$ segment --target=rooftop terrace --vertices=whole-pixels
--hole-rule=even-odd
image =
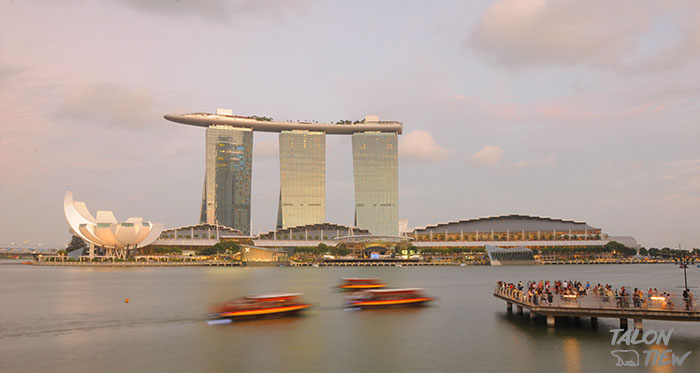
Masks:
[[[360,132],[385,132],[402,134],[403,126],[401,122],[395,121],[380,121],[377,116],[367,116],[361,121],[342,120],[337,123],[321,123],[314,121],[275,121],[268,117],[252,116],[243,116],[233,115],[230,110],[219,110],[215,113],[166,114],[164,118],[173,122],[195,126],[208,127],[212,125],[224,125],[241,128],[247,128],[254,131],[273,132],[300,130],[323,132],[327,134],[352,134]]]

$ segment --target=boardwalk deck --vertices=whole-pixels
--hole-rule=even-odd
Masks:
[[[497,287],[494,291],[494,297],[505,300],[508,310],[512,312],[512,306],[516,305],[518,313],[522,313],[523,309],[527,309],[530,313],[530,317],[546,316],[548,326],[554,326],[556,317],[590,317],[594,324],[598,318],[615,318],[620,319],[620,326],[627,328],[627,319],[633,319],[635,328],[642,329],[642,320],[646,319],[655,320],[682,321],[700,321],[700,308],[696,302],[692,304],[690,310],[686,310],[683,302],[673,305],[662,302],[649,301],[637,307],[631,306],[620,306],[615,302],[609,302],[603,297],[584,296],[580,298],[572,298],[568,300],[557,294],[552,304],[534,302],[524,297],[516,290]]]

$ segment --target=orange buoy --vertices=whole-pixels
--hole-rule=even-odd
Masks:
[[[127,297],[124,301],[125,303],[129,303],[129,299]]]

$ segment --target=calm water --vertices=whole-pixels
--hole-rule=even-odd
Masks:
[[[700,323],[659,322],[645,321],[645,329],[675,328],[668,348],[681,353],[693,351],[681,368],[617,368],[611,350],[627,347],[612,348],[610,329],[619,327],[617,321],[601,318],[598,329],[591,329],[588,319],[547,330],[543,320],[536,322],[506,313],[505,304],[491,296],[496,280],[564,279],[672,289],[682,283],[682,271],[671,265],[484,267],[324,268],[149,268],[129,269],[36,267],[2,263],[0,267],[0,372],[38,371],[274,371],[335,372],[392,371],[418,372],[491,371],[509,372],[560,371],[573,372],[638,371],[681,372],[700,371]],[[240,322],[227,325],[207,325],[205,317],[209,305],[217,301],[249,294],[276,291],[302,292],[316,306],[302,317]],[[440,298],[432,306],[423,308],[359,311],[343,310],[342,295],[331,287],[347,276],[378,276],[393,286],[425,286],[428,294]],[[690,285],[700,285],[700,268],[688,269]],[[631,347],[641,352],[647,347]]]

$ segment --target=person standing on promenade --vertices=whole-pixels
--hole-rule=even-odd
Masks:
[[[685,305],[685,309],[688,310],[692,310],[693,308],[692,302],[693,296],[689,289],[687,287],[683,292],[683,298]]]
[[[666,292],[662,292],[661,296],[663,297],[665,302],[665,306],[667,310],[673,310],[673,305],[672,301],[670,297],[670,294]]]

